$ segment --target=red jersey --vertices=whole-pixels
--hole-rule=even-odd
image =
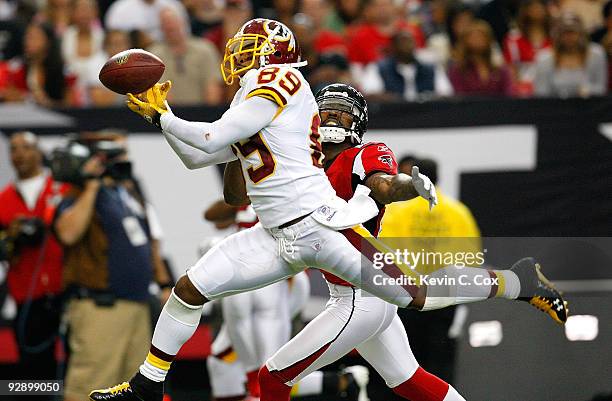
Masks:
[[[44,251],[44,255],[40,256],[40,247],[26,247],[20,251],[15,260],[10,266],[8,273],[7,281],[10,294],[18,304],[22,303],[26,300],[37,264],[41,264],[35,285],[31,295],[33,299],[49,294],[57,294],[61,291],[62,283],[62,249],[54,236],[47,230],[48,239]],[[55,209],[62,195],[67,190],[68,186],[53,181],[51,177],[47,177],[43,188],[33,210],[28,209],[21,195],[13,184],[6,187],[0,194],[0,226],[8,227],[13,220],[21,216],[26,217],[39,217],[48,228],[52,222]]]
[[[343,151],[334,159],[326,165],[325,171],[338,196],[347,201],[352,197],[358,184],[365,184],[366,179],[373,174],[379,172],[394,175],[398,173],[398,166],[394,153],[383,143],[367,143]],[[384,205],[377,203],[379,210],[379,214],[362,225],[374,236],[377,236],[380,230],[380,224],[385,210]],[[328,282],[341,285],[350,286],[352,285],[332,274],[322,270],[323,275]]]
[[[503,46],[503,52],[506,62],[511,64],[526,63],[531,63],[535,62],[536,56],[541,50],[549,48],[552,46],[552,42],[550,38],[547,38],[538,48],[531,43],[527,37],[516,31],[510,31],[504,39]]]

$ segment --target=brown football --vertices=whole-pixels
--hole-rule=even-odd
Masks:
[[[141,49],[128,49],[113,56],[107,61],[100,71],[99,76],[100,81],[109,89],[117,93],[123,94],[130,93],[137,94],[145,91],[157,83],[165,70],[165,66],[162,60],[158,57],[151,53]]]

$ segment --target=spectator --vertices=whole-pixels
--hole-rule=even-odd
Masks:
[[[452,94],[452,88],[444,70],[431,65],[420,62],[415,55],[415,44],[412,35],[405,31],[400,31],[392,38],[391,55],[377,63],[367,67],[365,78],[360,86],[367,95],[385,95],[397,100],[402,99],[409,101],[413,101],[419,98],[438,96],[447,96]]]
[[[387,55],[391,41],[391,37],[398,31],[404,29],[412,33],[418,48],[424,46],[424,38],[421,31],[415,26],[398,17],[398,10],[395,6],[392,0],[368,0],[364,9],[364,22],[356,25],[348,30],[347,34],[348,48],[348,57],[350,62],[360,64],[364,66],[370,63],[378,61]]]
[[[332,83],[340,83],[353,84],[351,78],[348,61],[343,54],[330,52],[321,55],[317,67],[313,70],[309,76],[309,80],[313,93],[317,93],[318,90]]]
[[[480,231],[470,210],[462,203],[442,193],[437,183],[437,163],[430,159],[413,160],[414,164],[410,163],[409,158],[403,158],[399,165],[400,172],[410,174],[413,165],[419,166],[421,172],[426,175],[435,183],[439,202],[430,212],[428,202],[421,198],[387,205],[382,225],[381,237],[402,238],[403,245],[410,249],[424,249],[442,252],[450,251],[477,252],[481,250]],[[424,313],[403,309],[397,311],[407,330],[412,349],[416,357],[425,369],[451,383],[454,383],[454,371],[456,359],[456,337],[460,334],[457,309],[466,307],[464,306],[440,309],[431,313]],[[420,274],[429,274],[445,266],[421,264],[418,268]],[[447,238],[458,238],[450,243]]]
[[[451,57],[451,51],[456,45],[457,39],[465,29],[474,19],[474,11],[469,7],[460,3],[450,7],[446,13],[444,28],[438,28],[438,30],[430,35],[427,39],[426,49],[421,54],[422,59],[434,64],[446,67],[448,62]]]
[[[90,140],[88,144],[93,155],[84,165],[81,171],[87,177],[83,183],[76,186],[58,206],[54,227],[60,241],[65,245],[64,272],[64,283],[72,297],[68,305],[67,316],[70,332],[70,356],[65,382],[65,401],[85,400],[92,387],[111,385],[118,380],[125,381],[137,369],[147,352],[146,345],[150,340],[149,286],[154,277],[164,290],[163,297],[169,296],[170,281],[154,241],[157,237],[148,213],[149,209],[140,192],[136,191],[133,179],[124,173],[129,171],[123,155],[113,157],[96,149],[118,149],[113,143],[121,138],[105,136],[103,145]],[[91,360],[104,361],[103,365],[91,364]],[[74,144],[82,151],[87,152],[83,145]]]
[[[147,32],[154,41],[159,41],[163,39],[163,35],[161,30],[160,13],[166,8],[171,8],[182,18],[185,24],[189,24],[189,18],[187,13],[181,2],[177,0],[118,0],[110,6],[105,17],[105,25],[107,29],[132,31],[134,30]]]
[[[607,0],[559,0],[560,11],[564,14],[574,14],[580,19],[586,32],[590,34],[603,25],[604,21],[603,20],[601,11],[606,1]]]
[[[486,21],[493,30],[494,37],[498,44],[502,45],[505,37],[516,18],[518,7],[521,1],[522,0],[492,0],[481,7],[478,11],[477,18]]]
[[[79,105],[88,105],[92,102],[89,97],[89,89],[92,84],[98,81],[98,76],[101,65],[98,61],[102,58],[104,34],[97,18],[97,6],[95,0],[73,0],[72,24],[65,31],[62,41],[62,53],[69,69],[76,77],[75,90]]]
[[[110,30],[106,32],[103,44],[103,52],[97,56],[97,70],[99,71],[108,59],[113,55],[132,47],[129,34],[125,31],[114,30]],[[122,104],[125,100],[125,97],[109,90],[103,86],[96,75],[95,79],[88,84],[89,96],[92,105],[100,107]]]
[[[223,13],[223,22],[221,26],[210,30],[204,37],[211,41],[217,48],[221,55],[225,54],[225,46],[229,38],[233,37],[235,34],[253,15],[250,0],[227,0],[225,9]],[[224,101],[229,104],[232,100],[234,95],[239,88],[239,84],[237,80],[233,85],[224,88]]]
[[[446,23],[446,32],[448,36],[451,48],[454,48],[465,30],[475,19],[475,15],[473,9],[467,6],[459,4],[451,8],[448,15]]]
[[[343,36],[332,30],[326,28],[326,22],[332,11],[329,3],[325,0],[303,0],[301,4],[300,12],[296,14],[290,27],[299,41],[303,59],[308,60],[308,64],[300,70],[314,87],[324,82],[332,83],[328,81],[331,76],[341,78],[347,71],[346,44]],[[321,58],[325,58],[325,65],[320,65]],[[343,77],[343,81],[351,77]]]
[[[441,33],[445,31],[447,18],[449,14],[450,6],[449,2],[445,0],[433,0],[419,9],[419,18],[422,22],[424,34],[428,37],[436,33]]]
[[[49,24],[53,29],[58,38],[62,36],[66,29],[70,25],[71,15],[71,0],[47,0],[44,7],[41,11],[35,18],[37,22]]]
[[[603,26],[596,30],[591,36],[591,41],[602,44],[603,38],[610,32],[612,32],[612,0],[608,0],[604,5],[602,9]]]
[[[344,31],[346,26],[351,25],[358,21],[362,14],[364,6],[367,1],[361,0],[333,0],[337,14],[337,18],[335,18],[337,29],[340,32]]]
[[[18,305],[17,314],[14,325],[20,357],[15,377],[23,379],[55,379],[57,367],[55,356],[55,342],[58,332],[61,309],[60,299],[62,275],[62,250],[56,239],[49,231],[55,207],[66,187],[54,181],[43,167],[43,157],[38,145],[38,138],[32,132],[17,132],[10,139],[10,158],[17,177],[15,181],[4,188],[0,194],[0,229],[8,229],[9,241],[13,243],[15,248],[9,261],[8,284],[10,294]],[[36,230],[28,232],[28,227]]]
[[[503,49],[505,61],[512,67],[514,77],[517,81],[517,89],[521,94],[530,95],[533,93],[533,81],[535,77],[535,60],[536,56],[542,49],[549,48],[552,44],[550,37],[550,18],[544,0],[527,0],[522,2],[518,12],[517,25],[518,29],[514,29],[509,32],[504,40]]]
[[[602,41],[602,45],[606,53],[607,65],[607,77],[608,87],[607,89],[608,93],[612,93],[612,33],[605,35]]]
[[[510,95],[512,90],[511,74],[506,67],[498,65],[494,57],[494,38],[490,26],[482,20],[476,20],[468,26],[461,36],[457,45],[455,60],[449,69],[449,77],[456,94],[461,95],[498,96]]]
[[[212,0],[184,0],[183,3],[188,13],[190,20],[191,31],[194,36],[199,37],[203,37],[209,30],[221,26],[223,19],[223,7],[218,1]]]
[[[333,17],[333,11],[330,4],[327,0],[302,0],[300,10],[300,15],[306,18],[309,27],[308,32],[302,32],[311,37],[312,45],[313,50],[317,53],[332,52],[337,52],[346,53],[346,45],[343,36],[339,33],[333,30],[328,27],[329,22]],[[301,46],[304,41],[302,39],[303,35],[299,35]],[[299,19],[297,15],[295,19]]]
[[[225,52],[225,46],[229,38],[233,37],[243,24],[252,17],[252,9],[249,0],[228,0],[223,15],[222,25],[210,30],[204,37],[214,43],[221,55]]]
[[[133,48],[147,49],[157,43],[155,39],[151,35],[149,31],[143,30],[131,30],[129,34],[131,46]]]
[[[25,26],[26,25],[15,19],[5,20],[0,19],[0,42],[0,61],[10,59],[21,55],[22,39]]]
[[[171,80],[173,85],[172,95],[168,99],[174,104],[190,104],[205,103],[211,105],[218,105],[222,100],[222,89],[220,81],[219,70],[220,61],[218,52],[210,42],[195,38],[190,35],[184,22],[173,10],[167,9],[160,14],[161,26],[165,40],[153,46],[150,50],[165,61],[166,67],[162,80]]]
[[[37,11],[33,4],[26,2],[16,2],[13,7],[9,4],[4,18],[0,17],[0,61],[5,60],[9,60],[13,58],[22,57],[23,39],[24,33],[28,23],[33,17]]]
[[[28,25],[25,33],[23,50],[24,58],[11,60],[7,65],[7,76],[4,83],[0,82],[0,98],[9,101],[23,101],[29,98],[43,106],[50,106],[66,104],[71,100],[70,85],[68,78],[64,74],[64,64],[61,54],[59,41],[56,37],[50,25],[33,22]]]
[[[268,16],[269,18],[274,19],[283,23],[286,25],[290,25],[293,19],[293,16],[297,13],[298,9],[298,0],[272,0],[273,8],[273,14]]]
[[[606,93],[608,68],[604,51],[600,45],[590,42],[581,20],[577,16],[570,14],[564,14],[555,25],[553,32],[553,48],[544,52],[538,57],[536,65],[535,94],[542,96],[558,96],[563,97],[600,95]]]

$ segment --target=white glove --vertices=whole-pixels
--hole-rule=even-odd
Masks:
[[[418,194],[429,202],[429,209],[431,210],[438,202],[435,187],[434,185],[428,177],[424,175],[419,173],[419,169],[418,166],[412,166],[412,183],[414,187]]]

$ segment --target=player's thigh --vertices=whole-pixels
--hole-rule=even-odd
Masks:
[[[357,230],[352,229],[337,231],[322,226],[319,230],[310,236],[317,236],[321,242],[318,246],[318,250],[309,261],[315,267],[328,271],[366,291],[376,296],[401,307],[406,307],[412,300],[412,294],[416,294],[417,287],[408,283],[402,284],[389,283],[388,278],[399,277],[403,274],[397,266],[387,266],[381,270],[375,268],[372,261],[376,252],[381,252],[377,247],[383,247],[375,238],[368,238],[362,237]]]
[[[354,295],[331,298],[325,310],[312,321],[299,333],[268,360],[266,364],[269,370],[288,384],[293,384],[312,372],[337,360],[352,350],[359,344],[385,328],[393,319],[389,315],[390,311],[383,302],[369,302],[375,298],[369,297],[359,297],[359,289],[348,289],[354,291]]]
[[[392,388],[397,386],[410,378],[417,369],[419,365],[411,350],[405,329],[399,317],[396,314],[391,324],[382,332],[366,341],[357,347],[357,349],[361,356],[368,361],[383,378],[388,386]]]
[[[187,272],[189,279],[204,296],[211,300],[259,288],[285,278],[296,273],[279,255],[276,240],[259,224],[251,228],[231,235],[213,247],[191,268]]]

